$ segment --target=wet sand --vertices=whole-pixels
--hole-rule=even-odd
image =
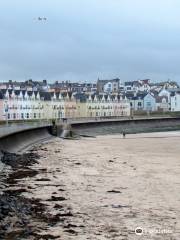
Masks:
[[[63,240],[83,240],[87,239],[98,240],[110,239],[115,240],[153,239],[172,240],[178,240],[180,236],[180,151],[179,143],[180,139],[180,132],[169,132],[167,133],[159,133],[128,135],[123,139],[121,135],[116,135],[98,136],[95,138],[82,138],[79,140],[64,140],[56,138],[52,141],[43,144],[35,150],[40,157],[38,160],[39,164],[35,164],[31,168],[40,172],[35,176],[18,180],[18,186],[24,189],[31,189],[21,195],[31,199],[37,199],[46,206],[46,213],[58,217],[56,222],[45,224],[41,220],[38,224],[38,235],[53,236]],[[144,231],[143,235],[139,236],[135,234],[135,229],[140,226]],[[37,239],[30,235],[28,239]]]

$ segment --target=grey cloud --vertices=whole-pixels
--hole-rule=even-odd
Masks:
[[[180,76],[179,65],[180,37],[179,33],[180,27],[180,19],[179,12],[180,2],[176,0],[157,1],[153,0],[149,1],[138,0],[134,1],[130,0],[123,1],[115,0],[76,0],[46,0],[26,0],[28,1],[16,0],[13,1],[7,0],[0,3],[2,13],[0,17],[0,79],[3,80],[13,79],[18,80],[23,80],[27,78],[40,79],[46,78],[52,81],[57,79],[64,80],[68,79],[73,81],[80,80],[95,81],[98,77],[103,78],[110,78],[118,76],[124,80],[128,80],[147,77],[157,80],[172,78],[178,81]],[[48,21],[44,22],[37,21],[38,16],[43,17],[47,17]]]

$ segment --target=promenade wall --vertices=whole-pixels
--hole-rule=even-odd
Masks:
[[[8,151],[17,153],[22,152],[36,143],[52,138],[52,134],[58,137],[69,137],[77,135],[88,136],[93,136],[109,134],[122,134],[123,131],[127,134],[131,133],[152,132],[165,131],[180,130],[180,118],[157,118],[155,119],[145,119],[123,120],[110,120],[92,121],[84,122],[86,121],[60,124],[54,127],[55,126],[38,126],[33,128],[25,129],[15,129],[17,130],[4,135],[0,134],[0,151]],[[70,133],[68,136],[68,132]]]
[[[123,132],[135,134],[136,133],[165,131],[180,130],[180,118],[159,118],[155,119],[143,119],[129,120],[125,120],[117,121],[119,120],[109,121],[105,121],[82,123],[73,123],[71,124],[72,130],[73,131],[77,134],[82,135],[89,135],[93,136],[97,135],[114,134],[120,134]]]
[[[50,133],[51,131],[50,127],[48,126],[42,126],[44,127],[39,127],[20,130],[20,128],[18,131],[12,132],[6,135],[0,137],[0,151],[7,151],[17,153],[21,153],[28,148],[35,144],[35,143],[43,141],[52,137]]]

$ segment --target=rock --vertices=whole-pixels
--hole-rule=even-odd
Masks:
[[[115,162],[113,160],[109,160],[109,162]]]
[[[39,178],[41,179],[36,179],[36,181],[50,181],[50,179],[46,178]]]
[[[30,221],[35,222],[42,221],[45,210],[45,205],[41,203],[38,199],[28,199],[21,195],[22,193],[28,191],[24,188],[19,188],[19,186],[15,189],[8,189],[12,184],[15,185],[19,179],[30,177],[34,177],[39,172],[28,167],[38,163],[37,160],[40,157],[32,151],[21,155],[12,153],[4,152],[3,150],[2,154],[1,161],[5,164],[12,167],[13,172],[8,173],[10,174],[2,180],[6,183],[7,188],[3,190],[0,196],[0,239],[27,239],[31,233],[36,231],[37,225],[33,226],[33,230],[29,227]],[[47,220],[44,218],[45,222]]]
[[[35,170],[32,169],[27,168],[23,169],[17,170],[9,174],[9,176],[6,182],[9,184],[13,184],[17,183],[17,180],[20,179],[28,177],[33,177],[37,175],[39,173],[37,172],[39,171]]]
[[[1,151],[2,153],[1,161],[5,164],[11,166],[13,168],[17,168],[21,166],[21,167],[30,166],[36,163],[36,164],[38,163],[37,159],[39,158],[39,155],[33,152],[25,153],[21,155],[20,154],[10,153],[5,151]]]

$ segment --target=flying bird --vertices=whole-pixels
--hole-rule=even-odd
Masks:
[[[44,21],[42,20],[46,21],[48,19],[45,17],[38,17],[39,22],[40,21]]]
[[[39,18],[34,18],[34,20],[43,21],[47,21],[47,18],[45,17],[37,17]]]

